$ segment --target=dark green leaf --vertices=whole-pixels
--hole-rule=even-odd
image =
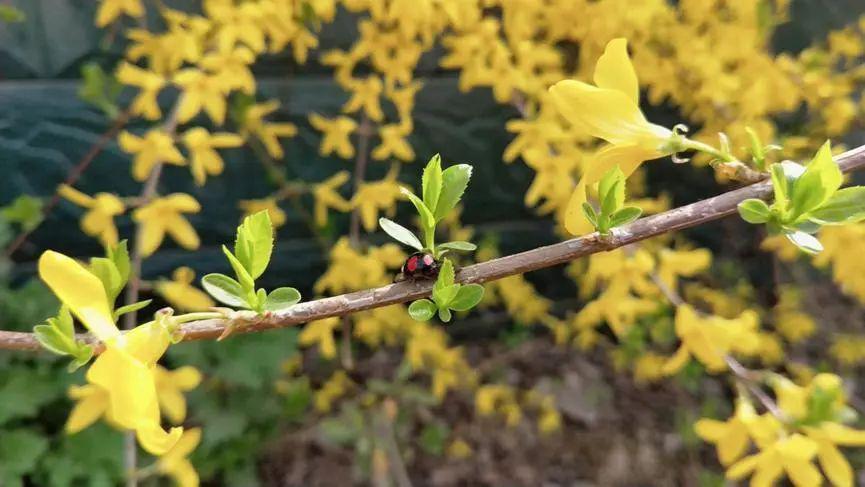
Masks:
[[[379,226],[389,235],[396,240],[419,251],[423,250],[423,245],[417,237],[409,230],[403,226],[386,218],[379,218]]]
[[[813,211],[808,215],[811,220],[823,224],[835,224],[852,223],[865,219],[865,186],[856,186],[842,189],[836,192],[824,205]]]
[[[431,213],[435,214],[437,204],[442,190],[443,178],[440,155],[437,154],[432,157],[423,171],[422,180],[422,197],[423,201]]]
[[[244,296],[246,294],[240,283],[230,277],[223,274],[213,273],[204,276],[201,281],[203,288],[213,297],[217,300],[231,307],[250,307]]]
[[[611,215],[609,224],[610,228],[618,227],[632,222],[639,218],[642,213],[642,209],[634,206],[622,208],[612,215]]]
[[[458,164],[445,169],[442,174],[442,190],[434,213],[435,221],[439,221],[447,215],[459,202],[467,186],[472,174],[472,167],[467,164]]]
[[[264,309],[268,311],[280,311],[288,308],[298,303],[301,299],[301,294],[297,289],[289,287],[280,287],[270,292],[267,296],[264,305]]]
[[[742,201],[738,205],[738,211],[743,220],[752,224],[759,224],[766,223],[771,217],[771,211],[768,205],[762,200],[753,198]]]
[[[460,287],[454,299],[450,301],[448,307],[456,311],[467,311],[473,308],[482,300],[484,293],[484,287],[478,284],[467,284]]]
[[[410,316],[417,321],[427,321],[435,315],[437,308],[433,302],[427,299],[421,299],[411,303],[408,309]]]
[[[37,462],[47,449],[49,444],[47,439],[35,432],[25,429],[18,429],[9,431],[3,431],[0,443],[0,471],[7,475],[23,475],[33,470]]]

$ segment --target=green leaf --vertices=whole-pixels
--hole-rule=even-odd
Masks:
[[[40,457],[47,451],[49,444],[48,439],[33,431],[26,429],[17,429],[2,432],[2,441],[0,441],[0,471],[7,475],[18,477],[32,471],[35,467]]]
[[[439,308],[449,307],[462,286],[458,284],[451,284],[453,285],[436,287],[434,286],[432,294],[433,301],[436,303]]]
[[[443,179],[441,164],[441,158],[438,153],[430,159],[423,172],[422,179],[422,195],[423,201],[429,210],[434,214],[442,191]]]
[[[422,299],[413,302],[409,305],[408,312],[413,319],[417,321],[427,321],[435,315],[437,308],[433,302],[427,299]]]
[[[26,21],[26,15],[19,9],[10,5],[0,4],[0,22],[9,23],[20,23]]]
[[[754,165],[757,169],[762,170],[765,168],[765,151],[762,142],[756,132],[750,127],[745,127],[745,130],[749,138],[750,144],[750,148]]]
[[[301,299],[301,294],[297,289],[290,287],[280,287],[270,292],[267,296],[264,305],[264,309],[268,311],[280,311],[288,308],[298,303]]]
[[[588,202],[583,202],[582,207],[582,211],[584,215],[596,230],[598,229],[598,221],[597,214],[593,206]]]
[[[250,275],[253,280],[258,278],[267,267],[271,258],[273,247],[273,227],[267,210],[262,210],[252,215],[245,217],[238,229],[235,244],[235,253],[237,258]]]
[[[119,112],[116,101],[122,87],[113,75],[106,73],[98,63],[94,62],[86,63],[81,69],[82,80],[78,92],[78,97],[103,111],[107,116],[112,118],[116,117]]]
[[[253,309],[259,312],[263,310],[263,307],[267,299],[267,294],[265,290],[260,288],[255,294],[255,303],[250,303],[253,304]]]
[[[856,222],[865,219],[865,186],[856,186],[842,189],[838,191],[823,205],[817,209],[809,213],[809,219],[820,224],[839,224]]]
[[[63,304],[60,308],[56,317],[47,319],[49,323],[60,331],[64,336],[73,337],[75,332],[73,319],[68,307]]]
[[[446,287],[454,284],[455,272],[453,264],[450,259],[445,259],[439,271],[439,274],[436,281],[436,286]]]
[[[433,455],[442,455],[449,433],[449,428],[446,424],[438,423],[426,425],[423,429],[419,438],[419,443],[422,449],[426,452]]]
[[[224,244],[222,249],[235,273],[242,288],[246,292],[251,292],[254,288],[254,280],[250,275],[244,266],[231,252]]]
[[[107,249],[107,256],[115,265],[124,285],[128,282],[131,268],[127,240],[121,240],[116,246]]]
[[[635,206],[621,208],[610,217],[609,227],[613,228],[628,224],[634,221],[640,217],[642,213],[642,209]]]
[[[92,346],[88,345],[80,344],[76,352],[72,361],[67,365],[67,371],[70,373],[74,372],[81,367],[87,364],[94,355],[94,350]]]
[[[604,174],[599,183],[599,197],[601,201],[601,208],[602,214],[611,215],[624,205],[625,195],[624,175],[619,167],[615,166]]]
[[[472,174],[472,166],[465,164],[458,164],[445,169],[442,174],[442,190],[434,213],[435,221],[439,221],[445,217],[451,210],[457,206],[467,186]]]
[[[806,167],[805,172],[797,179],[792,188],[792,209],[793,217],[796,218],[812,210],[821,206],[836,192],[843,182],[843,175],[832,157],[830,144],[828,140],[818,151],[814,158]]]
[[[379,226],[391,237],[400,242],[419,251],[423,250],[423,245],[417,237],[409,230],[403,226],[386,218],[379,218]]]
[[[113,261],[107,258],[99,257],[90,258],[90,271],[99,278],[102,283],[109,301],[111,304],[117,298],[125,283],[124,283],[118,270]]]
[[[141,301],[127,305],[122,306],[114,311],[114,317],[116,321],[120,316],[125,314],[137,311],[144,308],[152,302],[152,298],[147,300]]]
[[[770,170],[771,179],[773,187],[775,203],[779,205],[782,209],[787,207],[789,203],[789,187],[790,183],[787,177],[783,163],[779,164],[777,163],[771,165]]]
[[[477,249],[476,245],[472,243],[464,241],[452,241],[444,243],[437,246],[437,250],[440,252],[442,250],[452,250],[465,252],[469,252],[473,251]]]
[[[415,206],[420,216],[422,226],[427,229],[433,229],[436,222],[432,213],[420,199],[404,186],[400,188],[402,194],[406,196]]]
[[[439,319],[444,322],[448,322],[452,319],[452,314],[450,310],[446,307],[439,307],[438,312]]]
[[[213,297],[217,300],[229,306],[236,307],[250,307],[245,298],[245,292],[240,283],[230,277],[223,274],[211,273],[203,277],[201,281],[203,288]]]
[[[768,205],[763,200],[752,198],[740,202],[737,207],[740,215],[746,222],[753,224],[759,224],[766,223],[771,217],[771,211]]]
[[[823,247],[817,238],[803,231],[789,231],[784,234],[795,245],[805,252],[812,254],[816,254],[822,251]]]
[[[33,331],[35,337],[42,347],[49,351],[58,355],[71,355],[73,352],[74,344],[56,328],[50,325],[43,324],[34,326]]]
[[[0,215],[8,221],[20,224],[23,230],[28,231],[35,229],[42,221],[44,217],[42,209],[43,205],[40,199],[27,195],[21,195],[14,200],[7,206],[0,209]]]
[[[477,305],[482,299],[484,295],[484,287],[478,284],[467,284],[460,287],[455,297],[449,304],[449,308],[450,308],[456,311],[468,311]]]

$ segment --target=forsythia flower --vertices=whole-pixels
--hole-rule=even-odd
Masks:
[[[340,171],[324,181],[314,185],[313,194],[315,203],[314,208],[314,222],[320,227],[327,225],[327,212],[330,207],[341,212],[348,212],[352,210],[352,204],[341,196],[336,190],[348,181],[350,174],[346,171]]]
[[[701,418],[695,425],[695,431],[705,441],[715,443],[719,459],[723,465],[727,466],[739,459],[747,450],[749,443],[748,426],[757,416],[751,403],[741,397],[737,399],[735,413],[728,421],[724,422],[712,419]]]
[[[270,156],[276,158],[282,158],[284,154],[281,144],[279,142],[279,137],[293,137],[297,132],[297,128],[294,124],[286,122],[277,123],[264,120],[264,117],[272,113],[278,109],[279,103],[273,100],[262,103],[253,105],[245,110],[242,127],[244,134],[251,134],[258,138],[262,143]]]
[[[190,428],[184,432],[173,448],[161,456],[156,464],[157,470],[161,473],[171,476],[179,487],[198,487],[199,483],[199,477],[193,466],[187,457],[200,443],[202,432],[201,428]]]
[[[313,321],[305,326],[299,335],[298,339],[298,343],[303,346],[309,346],[317,344],[320,352],[324,358],[330,359],[336,356],[336,346],[333,334],[336,327],[340,325],[341,321],[340,317],[332,317],[321,320]]]
[[[382,125],[379,130],[379,134],[381,138],[381,144],[374,149],[371,154],[374,160],[385,160],[392,156],[403,161],[411,161],[415,158],[415,154],[405,137],[411,133],[411,124],[408,123]]]
[[[172,280],[159,280],[154,287],[155,291],[163,297],[174,308],[181,311],[199,311],[209,309],[215,305],[214,301],[204,292],[192,285],[195,277],[194,271],[188,267],[183,266],[176,269],[172,275]]]
[[[607,45],[604,54],[598,59],[594,75],[596,87],[573,79],[557,82],[550,90],[554,103],[562,115],[579,130],[606,141],[610,144],[599,151],[581,179],[568,204],[565,224],[568,231],[575,235],[590,232],[591,226],[582,214],[582,203],[586,201],[586,188],[600,180],[601,176],[617,164],[627,177],[645,161],[659,158],[670,154],[669,142],[673,134],[668,128],[647,122],[639,107],[639,86],[636,74],[627,53],[627,40],[620,38],[611,40]]]
[[[249,216],[264,210],[268,212],[271,222],[274,228],[278,228],[285,224],[286,220],[286,213],[279,207],[276,198],[268,198],[249,200],[241,200],[239,203],[240,208],[244,211],[244,216]]]
[[[387,269],[400,266],[404,261],[405,255],[396,244],[391,244],[370,248],[366,254],[353,248],[348,238],[344,237],[338,240],[331,249],[330,254],[331,265],[325,273],[319,278],[314,287],[315,292],[320,293],[327,291],[335,294],[384,285],[390,280],[387,275]]]
[[[186,123],[197,115],[200,111],[204,110],[215,124],[222,125],[224,121],[227,105],[226,101],[227,91],[223,82],[216,77],[194,68],[190,68],[180,71],[174,78],[174,82],[181,87],[182,92],[177,113],[179,123]]]
[[[39,275],[52,291],[70,310],[106,347],[87,371],[86,378],[90,386],[72,391],[81,401],[71,417],[67,428],[72,431],[105,412],[111,423],[129,430],[134,430],[142,447],[155,455],[163,454],[175,445],[182,433],[182,428],[172,428],[169,433],[161,429],[154,370],[156,362],[164,353],[170,342],[170,333],[160,322],[154,322],[140,326],[123,335],[115,325],[111,306],[102,282],[88,270],[72,259],[56,252],[46,251],[39,259]],[[107,399],[100,396],[100,390],[107,394]],[[107,402],[107,411],[103,406]]]
[[[372,120],[377,122],[382,120],[384,116],[380,103],[380,99],[383,89],[383,84],[380,78],[376,76],[371,76],[363,80],[351,80],[348,88],[352,91],[352,95],[342,109],[343,113],[353,113],[363,109],[367,116]]]
[[[186,418],[187,405],[183,392],[191,390],[197,387],[202,379],[201,373],[193,366],[184,366],[172,371],[158,365],[155,369],[155,383],[159,405],[169,420],[174,424],[181,424]]]
[[[337,370],[322,386],[319,390],[315,392],[314,398],[315,410],[322,412],[326,412],[330,410],[334,401],[345,394],[346,390],[351,386],[352,382],[343,370]]]
[[[182,193],[177,193],[156,199],[136,210],[133,214],[133,219],[141,225],[141,252],[144,257],[151,255],[158,249],[167,233],[182,247],[191,250],[197,249],[200,244],[199,237],[190,223],[181,214],[186,213],[196,213],[200,211],[200,205],[192,196]]]
[[[149,120],[155,120],[161,117],[161,111],[157,101],[157,96],[166,83],[165,79],[161,76],[151,71],[145,70],[124,61],[117,70],[116,76],[119,82],[127,85],[139,87],[140,91],[130,105],[130,109],[133,114],[140,115]]]
[[[113,219],[114,217],[122,214],[125,210],[123,202],[113,194],[101,192],[91,197],[63,183],[58,189],[59,195],[74,203],[88,209],[81,220],[80,225],[85,234],[98,238],[104,246],[112,247],[118,243],[118,231]]]
[[[382,180],[371,182],[363,182],[352,199],[352,204],[359,212],[363,226],[368,232],[373,231],[377,226],[379,211],[384,210],[388,216],[392,217],[396,209],[396,201],[403,197],[399,185],[396,180],[397,172],[394,167]]]
[[[196,183],[200,186],[205,183],[207,175],[217,175],[222,173],[224,166],[224,161],[215,149],[239,147],[243,144],[243,139],[235,134],[221,132],[212,134],[205,129],[198,126],[185,132],[182,137],[183,142],[190,154],[190,169]]]
[[[140,0],[102,0],[96,15],[96,26],[103,27],[112,22],[120,16],[124,14],[136,18],[141,17],[144,13],[143,5]]]
[[[311,125],[316,129],[323,133],[319,152],[323,157],[335,152],[341,159],[349,159],[354,156],[355,150],[350,140],[350,135],[354,132],[357,127],[357,122],[350,118],[342,116],[331,119],[325,118],[315,113],[311,113],[308,118]]]
[[[137,181],[144,181],[149,176],[154,166],[160,163],[165,163],[177,165],[185,165],[185,159],[176,147],[171,136],[159,129],[149,130],[142,138],[125,131],[120,133],[118,140],[120,146],[125,152],[136,155],[133,162],[132,175]]]
[[[664,365],[665,374],[674,374],[684,367],[691,356],[697,359],[711,372],[720,372],[727,368],[725,357],[729,352],[753,353],[759,344],[757,329],[759,325],[756,313],[749,310],[741,314],[738,318],[729,320],[715,316],[701,317],[690,305],[684,304],[677,307],[675,322],[676,333],[682,343],[675,355]]]

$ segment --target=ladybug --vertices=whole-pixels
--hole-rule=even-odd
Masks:
[[[401,272],[395,277],[395,282],[407,280],[436,279],[438,275],[440,267],[440,263],[434,258],[432,254],[424,252],[417,252],[408,257],[402,267]]]

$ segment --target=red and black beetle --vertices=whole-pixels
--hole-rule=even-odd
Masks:
[[[440,263],[436,260],[432,254],[424,252],[417,252],[408,257],[403,265],[400,272],[395,278],[395,282],[406,280],[436,279],[438,275],[440,267]]]

